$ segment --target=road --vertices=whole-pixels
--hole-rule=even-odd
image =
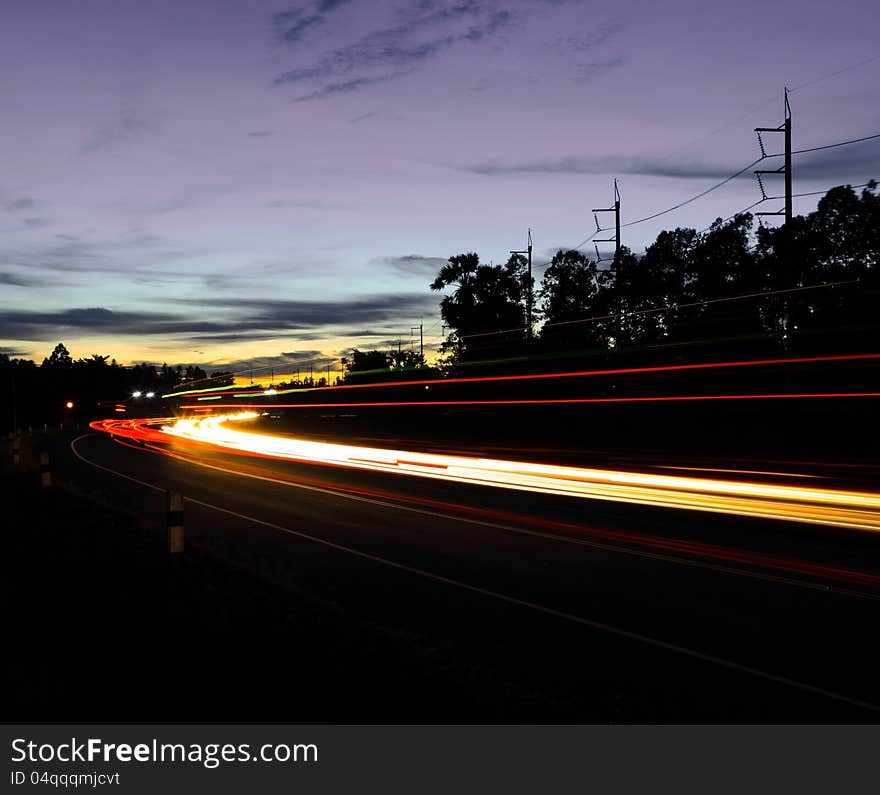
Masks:
[[[573,720],[876,721],[880,712],[880,621],[880,535],[865,530],[494,488],[477,484],[237,454],[187,439],[146,435],[136,440],[92,431],[53,451],[54,466],[62,479],[99,488],[132,511],[159,515],[167,487],[185,495],[187,533],[192,537],[245,546],[288,563],[302,585],[370,622],[420,633],[484,669],[538,689],[555,708],[547,715]],[[459,704],[462,720],[486,719],[479,704]],[[387,716],[363,715],[362,720],[384,720]]]

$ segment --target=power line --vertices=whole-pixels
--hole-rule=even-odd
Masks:
[[[752,168],[763,160],[778,157],[785,157],[785,152],[764,155],[745,166],[720,182],[691,197],[668,208],[638,219],[621,224],[622,227],[629,227],[661,216],[685,206],[723,186]],[[849,145],[875,139],[880,138],[880,132],[872,135],[831,144],[792,151],[792,155],[805,153]],[[610,228],[603,228],[597,231],[608,231]],[[583,242],[589,242],[590,238]]]
[[[725,218],[721,219],[721,223],[724,224],[740,215],[749,211],[766,200],[785,198],[783,197],[764,197],[731,215]],[[710,229],[717,221],[700,230],[699,234],[702,234]]]
[[[748,299],[753,298],[763,298],[778,295],[847,285],[857,283],[859,279],[852,279],[835,282],[824,282],[820,284],[766,291],[709,299],[650,308],[565,321],[545,323],[543,328],[549,328],[566,325],[571,325],[643,315],[662,312],[677,311],[681,309]],[[491,332],[482,332],[463,336],[464,339],[489,336],[517,331],[522,329],[504,329]]]
[[[835,143],[798,150],[794,150],[791,154],[800,154],[823,150],[863,142],[875,139],[880,138],[880,133],[877,133],[859,138]],[[765,156],[769,158],[784,156],[784,153],[776,153]]]
[[[630,221],[620,225],[624,227],[628,227],[654,219],[685,206],[722,187],[734,179],[740,176],[754,166],[761,162],[765,158],[761,157],[752,162],[720,182],[708,188],[694,196],[668,208],[636,220]]]
[[[835,188],[830,188],[823,190],[797,193],[791,194],[795,197],[802,197],[826,194]],[[871,183],[864,183],[862,184],[845,186],[853,189],[866,187]],[[778,200],[785,197],[771,196],[761,200],[761,201],[768,200]]]
[[[677,311],[681,309],[755,298],[762,298],[772,296],[839,286],[857,283],[858,279],[842,281],[768,291],[764,291],[711,299],[706,299],[646,309],[568,321],[561,321],[545,324],[545,327],[553,327],[626,317],[662,312]]]
[[[785,196],[763,196],[762,198],[725,218],[721,219],[721,224],[726,223],[734,218],[747,212],[765,201],[784,200]],[[817,191],[801,192],[792,194],[793,198],[805,197],[826,194],[835,188],[829,188]],[[848,185],[849,188],[854,189],[867,187],[872,183],[864,183],[855,185]],[[706,233],[717,221],[700,230],[699,234]]]
[[[828,74],[807,81],[794,87],[790,91],[797,91],[834,77],[846,72],[860,67],[877,60],[880,60],[880,54],[877,54],[861,61],[841,68]]]

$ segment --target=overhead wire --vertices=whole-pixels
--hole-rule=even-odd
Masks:
[[[837,76],[844,73],[868,64],[875,61],[880,60],[880,53],[853,64],[841,68],[826,75],[811,79],[789,89],[789,94],[814,85]]]

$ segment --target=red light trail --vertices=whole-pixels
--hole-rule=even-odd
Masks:
[[[730,400],[824,399],[833,398],[880,398],[880,392],[854,392],[852,393],[786,393],[707,395],[665,396],[613,397],[551,399],[512,399],[457,401],[398,401],[364,402],[258,404],[237,403],[213,404],[211,409],[250,409],[283,408],[287,409],[330,408],[401,407],[434,406],[497,406],[626,403]],[[182,409],[193,409],[200,410],[206,408],[193,405],[181,405]]]
[[[276,394],[288,394],[294,392],[311,392],[331,390],[395,387],[502,382],[515,382],[586,377],[696,371],[718,369],[782,365],[866,361],[880,361],[880,353],[777,358],[758,360],[737,360],[725,362],[715,362],[576,371],[557,373],[542,373],[511,375],[460,377],[444,379],[429,379],[361,384],[345,384],[337,386],[307,387],[277,390]],[[183,396],[194,394],[207,397],[216,395],[229,396],[229,389],[214,392],[209,389],[167,394],[163,397]],[[242,387],[240,394],[266,394],[264,389],[250,391]]]

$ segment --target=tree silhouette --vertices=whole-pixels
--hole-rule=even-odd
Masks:
[[[544,274],[538,296],[539,315],[544,322],[541,332],[541,338],[546,347],[562,350],[596,346],[600,344],[600,331],[595,324],[582,322],[594,312],[597,297],[601,289],[596,263],[577,250],[558,250]]]
[[[435,292],[454,286],[454,291],[441,300],[441,315],[445,323],[451,330],[441,350],[454,361],[500,355],[513,351],[516,344],[521,344],[525,336],[525,259],[513,255],[504,266],[481,265],[477,254],[471,252],[450,257],[430,286]]]
[[[47,367],[68,367],[72,365],[73,361],[69,351],[63,343],[59,342],[55,347],[49,357],[43,360],[42,366]]]

